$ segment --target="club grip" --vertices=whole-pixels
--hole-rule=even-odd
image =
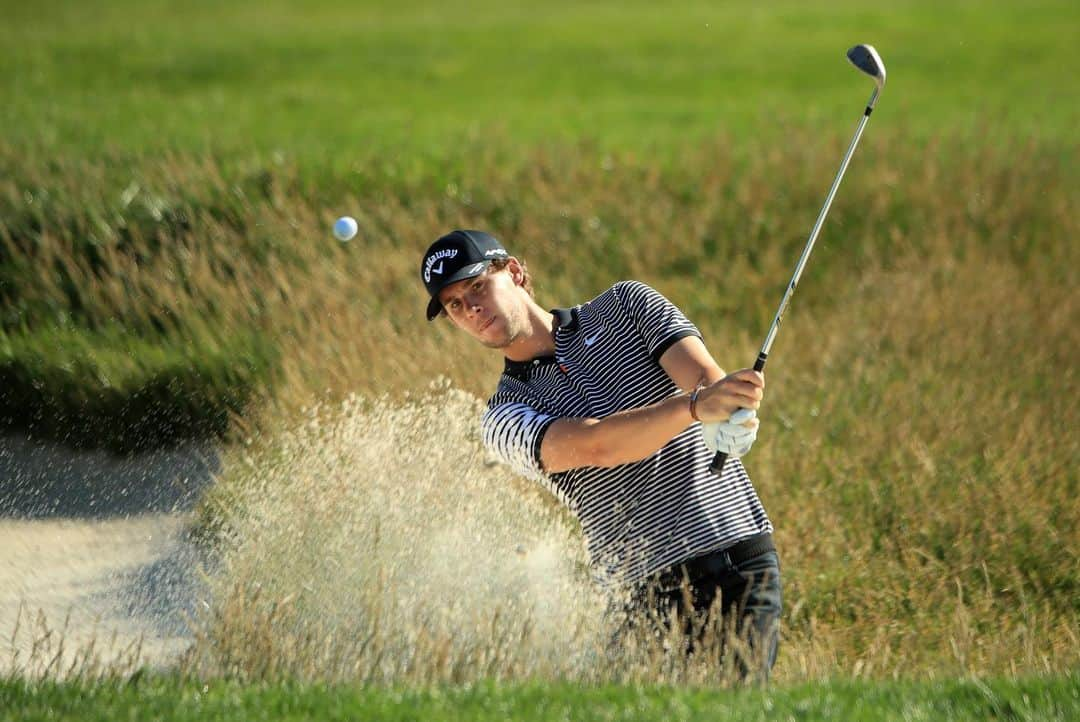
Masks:
[[[717,451],[710,465],[710,471],[718,476],[721,475],[722,471],[728,457],[727,453]]]
[[[726,453],[717,451],[709,467],[711,472],[719,476],[722,472],[728,456]],[[753,367],[754,370],[759,372],[763,370],[767,360],[768,354],[764,352],[760,352]]]

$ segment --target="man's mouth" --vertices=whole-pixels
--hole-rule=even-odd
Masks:
[[[487,329],[495,320],[495,316],[492,316],[479,327],[479,331],[483,331]]]

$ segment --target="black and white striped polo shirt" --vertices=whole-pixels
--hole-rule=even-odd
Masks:
[[[721,478],[708,470],[712,455],[695,423],[679,434],[658,451],[642,461],[611,468],[583,467],[548,475],[540,465],[540,445],[545,432],[556,419],[564,417],[605,417],[623,410],[650,405],[681,392],[658,363],[661,356],[677,340],[700,332],[671,302],[642,282],[621,282],[588,303],[566,310],[558,309],[554,356],[519,362],[508,361],[481,422],[485,446],[516,471],[544,484],[581,522],[595,579],[605,586],[636,582],[663,568],[730,545],[744,538],[773,528],[742,464],[729,459]]]

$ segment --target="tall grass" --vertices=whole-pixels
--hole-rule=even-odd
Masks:
[[[188,663],[192,669],[253,679],[294,675],[317,679],[464,680],[488,676],[701,681],[723,675],[714,665],[685,668],[646,645],[610,662],[604,615],[581,574],[581,547],[574,525],[500,469],[486,466],[473,429],[478,403],[494,386],[501,362],[442,323],[425,323],[417,254],[438,234],[452,227],[487,227],[530,263],[541,303],[552,306],[584,301],[622,277],[645,279],[687,310],[723,367],[749,365],[847,139],[795,135],[790,145],[733,148],[726,138],[679,151],[668,165],[583,144],[537,147],[525,154],[495,141],[464,150],[470,161],[411,170],[372,158],[354,168],[321,172],[286,159],[227,160],[181,154],[156,161],[119,157],[86,167],[36,165],[6,146],[0,192],[6,334],[31,334],[71,326],[161,340],[252,329],[280,352],[262,413],[238,422],[251,447],[241,447],[203,508],[203,525],[225,550],[215,596]],[[846,674],[878,677],[1059,671],[1078,664],[1078,417],[1076,407],[1078,329],[1075,148],[1024,142],[974,149],[964,138],[944,136],[928,143],[882,129],[860,149],[773,354],[760,441],[746,462],[777,528],[786,581],[785,639],[777,679],[792,680]],[[363,233],[347,245],[329,239],[328,224],[342,211],[359,217]],[[426,390],[440,374],[450,390]]]
[[[542,493],[486,459],[475,428],[480,400],[441,384],[406,399],[350,399],[338,408],[312,409],[305,424],[236,459],[229,480],[207,502],[222,559],[212,578],[211,607],[196,621],[196,641],[181,665],[186,675],[254,680],[290,679],[386,684],[538,679],[595,683],[734,684],[738,679],[731,654],[719,654],[725,630],[710,630],[700,654],[684,659],[678,635],[617,637],[622,619],[588,582],[578,528]],[[794,477],[796,463],[827,444],[776,429],[752,466],[777,525],[786,581],[785,639],[775,681],[785,683],[836,677],[913,678],[1060,673],[1077,665],[1076,563],[1067,550],[1075,535],[1076,511],[1070,510],[1048,532],[1060,545],[1022,536],[1022,525],[1061,502],[1049,499],[1010,513],[1002,503],[971,505],[975,485],[998,486],[995,496],[1031,481],[965,479],[959,500],[940,487],[949,482],[923,469],[872,480],[831,477],[839,456],[856,469],[874,454],[831,452],[812,465],[823,470],[813,477]],[[926,466],[925,442],[898,442],[896,452],[923,447],[911,467]],[[914,502],[895,504],[900,485],[913,488]]]
[[[142,639],[121,640],[115,632],[109,634],[106,629],[95,630],[88,636],[70,634],[71,612],[62,620],[50,620],[41,609],[34,613],[21,604],[17,611],[13,628],[4,632],[10,634],[8,656],[0,662],[0,678],[38,683],[61,680],[90,684],[106,680],[115,680],[139,674],[146,662]]]
[[[531,265],[540,299],[553,305],[582,301],[623,277],[641,277],[674,298],[705,331],[719,360],[729,367],[748,357],[773,311],[847,138],[822,139],[794,131],[789,146],[734,145],[728,137],[678,151],[664,166],[636,153],[610,154],[585,144],[539,147],[525,153],[498,139],[462,149],[461,161],[411,168],[371,156],[346,169],[317,169],[278,157],[224,160],[183,154],[156,160],[121,155],[93,163],[59,160],[44,167],[9,145],[0,149],[0,295],[5,333],[16,334],[68,326],[190,343],[252,332],[284,350],[274,396],[304,403],[311,392],[415,389],[415,379],[445,373],[457,386],[483,394],[499,362],[473,347],[455,342],[449,359],[443,350],[454,335],[442,324],[424,324],[415,255],[449,227],[489,227]],[[837,290],[914,260],[939,282],[964,263],[1002,262],[1022,274],[1039,310],[1053,308],[1060,293],[1076,284],[1074,164],[1075,148],[1029,142],[974,149],[958,136],[924,143],[884,130],[868,140],[832,212],[793,313],[817,313],[837,306]],[[327,230],[334,216],[347,211],[361,219],[361,236],[346,245],[332,240]]]

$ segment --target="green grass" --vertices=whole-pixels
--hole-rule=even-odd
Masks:
[[[264,347],[290,345],[297,331],[269,309],[299,295],[267,277],[286,273],[311,280],[311,267],[341,254],[311,254],[297,246],[325,243],[325,226],[336,211],[361,216],[367,240],[392,233],[394,248],[414,255],[438,229],[431,222],[405,223],[435,209],[441,226],[480,225],[520,237],[533,218],[561,247],[601,230],[607,238],[574,260],[596,271],[571,292],[595,292],[609,278],[634,270],[625,249],[644,242],[620,209],[670,199],[645,197],[635,178],[683,206],[703,204],[711,173],[739,175],[767,166],[773,175],[739,197],[720,187],[731,213],[696,224],[672,256],[659,258],[660,276],[691,273],[703,258],[728,258],[734,241],[764,239],[788,249],[808,224],[871,86],[846,65],[842,52],[854,42],[873,41],[886,59],[890,80],[871,131],[890,145],[864,149],[855,167],[939,152],[970,159],[972,143],[1002,146],[1008,162],[1025,162],[1024,142],[1033,144],[1037,163],[1062,158],[1050,181],[1076,184],[1076,112],[1068,72],[1080,56],[1069,30],[1080,15],[1070,2],[1000,3],[910,1],[875,7],[849,0],[815,7],[789,0],[765,4],[683,2],[676,11],[651,3],[409,2],[218,3],[0,2],[0,94],[4,147],[0,149],[0,327],[9,335],[8,350],[35,346],[19,334],[63,335],[71,325],[116,358],[132,349],[111,342],[116,325],[140,348],[210,336],[227,345],[237,329]],[[67,377],[37,355],[9,378],[50,384]],[[896,198],[888,220],[903,231],[918,228],[920,212]],[[569,213],[560,195],[534,196],[542,185],[563,186],[592,202]],[[47,404],[34,402],[26,413],[65,433],[66,420]],[[727,300],[703,293],[688,311],[723,312]],[[369,308],[380,315],[403,290],[404,277]],[[605,174],[615,179],[622,197],[600,199]],[[206,375],[190,364],[171,366],[187,379]],[[6,402],[9,409],[37,396],[24,389]],[[823,252],[810,273],[819,276],[831,261]],[[214,404],[212,414],[233,413],[235,404]],[[647,179],[654,169],[664,170],[661,188]],[[599,174],[582,163],[620,169]],[[847,221],[839,204],[831,225]],[[969,205],[958,188],[952,203]],[[242,343],[225,355],[245,356]]]
[[[883,115],[925,137],[943,128],[981,135],[1002,131],[1071,143],[1077,115],[1068,71],[1079,59],[1074,33],[1078,6],[1066,0],[987,3],[914,0],[873,6],[851,0],[814,5],[789,0],[764,4],[682,2],[676,10],[650,2],[536,3],[473,0],[463,3],[369,1],[360,3],[325,1],[308,3],[63,3],[3,3],[0,121],[10,142],[83,153],[111,149],[204,151],[212,148],[277,150],[321,163],[357,161],[376,151],[384,158],[455,154],[464,139],[482,142],[493,135],[528,144],[586,138],[617,148],[665,147],[724,130],[738,143],[753,137],[781,141],[791,127],[831,131],[853,126],[871,86],[848,66],[842,53],[855,42],[874,42],[886,60],[890,81],[880,107]]]
[[[118,452],[138,451],[170,445],[192,437],[225,436],[234,418],[245,415],[254,396],[267,388],[276,353],[259,335],[235,330],[229,339],[208,336],[147,340],[117,328],[95,333],[74,326],[13,335],[0,334],[0,426],[25,430],[36,437],[56,439],[71,445],[109,448]]]
[[[845,181],[774,350],[761,440],[747,463],[775,523],[785,565],[787,639],[776,676],[785,683],[833,676],[912,677],[1060,673],[1076,665],[1080,538],[1080,452],[1076,350],[1080,346],[1077,112],[1067,69],[1077,65],[1075,3],[836,3],[682,4],[677,12],[649,3],[472,4],[173,4],[3,3],[0,124],[0,394],[10,423],[70,436],[72,416],[84,430],[157,419],[148,397],[207,428],[240,414],[268,420],[265,448],[240,448],[204,508],[204,526],[237,543],[235,591],[216,596],[204,663],[209,674],[263,680],[266,668],[326,680],[325,657],[349,680],[367,663],[387,679],[440,679],[447,663],[481,679],[505,653],[509,680],[542,655],[513,648],[489,629],[455,647],[455,629],[386,613],[387,659],[354,657],[332,626],[369,623],[335,566],[351,570],[352,589],[376,588],[362,570],[399,568],[357,540],[401,537],[396,548],[417,552],[416,507],[429,512],[432,535],[448,517],[474,534],[501,534],[502,548],[469,540],[460,549],[506,549],[547,529],[512,495],[463,504],[444,469],[475,470],[478,488],[512,490],[509,473],[477,465],[473,406],[436,401],[426,413],[458,409],[460,429],[399,402],[439,376],[477,397],[490,392],[501,361],[442,323],[425,323],[417,255],[434,237],[452,227],[490,228],[530,264],[541,304],[583,302],[621,278],[646,280],[687,310],[726,369],[750,363],[871,88],[842,59],[851,42],[875,42],[889,67],[889,85]],[[300,409],[354,393],[383,405],[384,416],[341,413],[289,448],[277,432],[307,420]],[[362,233],[348,245],[331,240],[328,226],[343,212],[359,217]],[[386,497],[408,520],[377,517],[368,499]],[[420,641],[444,655],[412,666]],[[289,611],[286,620],[252,614],[262,604]]]
[[[416,253],[447,227],[490,227],[533,266],[544,302],[567,303],[590,297],[620,278],[640,277],[668,291],[713,339],[735,331],[758,336],[766,326],[843,148],[844,139],[800,131],[780,150],[758,140],[733,149],[721,138],[672,152],[672,163],[659,167],[630,152],[616,154],[574,144],[532,150],[525,158],[509,140],[478,147],[471,163],[432,164],[410,174],[394,162],[359,173],[336,167],[315,172],[296,162],[179,154],[137,161],[125,154],[94,160],[66,157],[37,165],[38,152],[4,145],[0,154],[0,319],[12,383],[1,388],[2,404],[63,433],[79,403],[56,406],[44,397],[83,399],[88,419],[121,406],[104,400],[144,383],[113,384],[110,392],[72,392],[68,358],[80,347],[53,342],[54,351],[16,359],[72,332],[102,348],[98,357],[123,360],[151,380],[162,367],[205,387],[204,398],[218,398],[235,382],[238,397],[268,390],[269,370],[286,365],[273,394],[285,398],[330,391],[405,389],[416,379],[443,373],[478,394],[488,385],[474,370],[492,366],[474,349],[447,357],[440,347],[453,337],[438,323],[428,334],[414,267]],[[1073,166],[1055,144],[1016,141],[972,149],[960,135],[923,143],[890,126],[868,138],[832,213],[800,292],[795,314],[834,308],[844,289],[863,273],[899,267],[905,258],[935,258],[942,263],[1003,259],[1040,284],[1049,299],[1075,281],[1072,246],[1061,242],[1076,224],[1068,212]],[[326,232],[338,207],[361,219],[362,235],[348,245],[335,242]],[[179,362],[163,366],[150,350],[156,343]],[[231,402],[205,407],[217,417],[237,411]],[[237,373],[255,346],[254,373]]]
[[[404,688],[389,689],[288,684],[247,686],[224,682],[205,684],[150,677],[133,682],[72,683],[0,681],[0,720],[81,720],[153,719],[165,722],[271,719],[278,720],[467,720],[474,722],[565,720],[733,720],[858,720],[862,722],[924,720],[943,722],[966,720],[1067,720],[1080,716],[1080,677],[1073,675],[1012,680],[954,680],[939,682],[822,682],[761,690],[725,690],[615,686],[592,687],[563,684],[472,685],[465,687]]]

